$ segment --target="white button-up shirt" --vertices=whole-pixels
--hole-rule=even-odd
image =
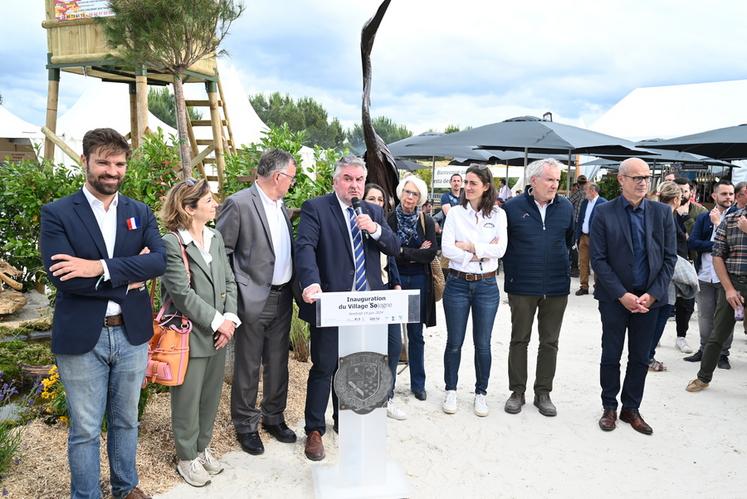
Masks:
[[[585,212],[585,216],[582,225],[582,233],[587,235],[590,233],[590,229],[589,225],[592,212],[599,198],[598,194],[593,200],[588,200]]]
[[[182,229],[177,230],[185,246],[192,244],[198,249],[200,254],[209,269],[213,259],[210,250],[211,242],[215,232],[205,226],[203,229],[203,243],[204,247],[200,247],[189,232],[189,231]],[[221,314],[217,310],[211,323],[211,327],[212,331],[216,331],[222,324],[225,320],[229,320],[234,323],[237,327],[241,324],[240,320],[235,314],[231,313]],[[230,267],[227,271],[231,271]]]
[[[442,253],[449,261],[449,268],[466,273],[485,273],[497,270],[499,260],[505,253],[507,246],[507,221],[505,213],[501,208],[494,207],[489,217],[484,217],[482,211],[476,213],[468,202],[466,208],[460,205],[451,207],[447,215],[442,234]],[[456,247],[455,242],[471,242],[475,248],[474,254]],[[477,256],[480,261],[472,261],[473,256]]]
[[[89,191],[87,186],[83,186],[82,190],[92,210],[105,243],[108,258],[113,258],[113,253],[116,240],[117,222],[118,192],[116,193],[108,209],[105,209],[104,204]],[[121,306],[112,300],[107,302],[106,316],[111,316],[121,314]],[[104,281],[110,281],[110,275],[105,260],[101,259],[101,263],[103,268],[103,277]]]
[[[272,285],[281,285],[289,282],[292,276],[291,247],[290,235],[285,217],[282,209],[283,205],[282,200],[273,200],[265,194],[258,183],[256,185],[261,198],[266,218],[268,222],[275,258],[275,262],[272,281]]]
[[[701,265],[698,274],[698,280],[711,283],[720,283],[720,279],[717,275],[713,266],[713,261],[711,252],[705,252],[701,254]],[[714,224],[710,240],[713,241],[715,236],[716,231],[721,222],[723,222],[724,217],[727,210],[724,210],[720,215],[719,224]]]

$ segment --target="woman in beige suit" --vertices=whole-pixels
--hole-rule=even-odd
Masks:
[[[168,193],[160,214],[162,221],[169,232],[163,238],[167,254],[167,267],[162,279],[162,300],[172,299],[168,312],[185,314],[193,324],[190,340],[189,362],[184,383],[171,389],[172,424],[178,460],[177,470],[188,484],[198,487],[210,484],[210,476],[221,472],[224,468],[211,453],[209,447],[223,383],[225,360],[225,349],[240,321],[236,314],[237,306],[236,284],[226,256],[224,244],[221,234],[205,226],[216,217],[216,205],[206,181],[189,179],[175,185]],[[185,271],[180,244],[184,246],[190,269],[190,275]]]

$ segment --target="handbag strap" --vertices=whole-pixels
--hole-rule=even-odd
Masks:
[[[170,232],[176,237],[180,247],[182,259],[188,281],[191,282],[191,275],[189,263],[186,253],[185,245],[180,235],[175,231]],[[157,314],[155,320],[160,322],[168,307],[171,303],[171,298],[169,297],[162,305]],[[151,281],[150,300],[152,309],[154,304],[156,278]],[[182,322],[184,323],[187,317],[182,314]]]

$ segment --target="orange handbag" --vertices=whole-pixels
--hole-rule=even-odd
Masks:
[[[193,325],[186,315],[177,313],[164,316],[172,300],[167,298],[153,320],[154,333],[148,348],[148,359],[145,376],[144,385],[151,382],[167,386],[177,386],[183,383],[187,369],[189,357],[189,338]],[[187,277],[191,281],[189,266],[184,246],[178,234],[174,233],[179,241]],[[155,279],[151,284],[151,306],[153,306],[155,290]]]

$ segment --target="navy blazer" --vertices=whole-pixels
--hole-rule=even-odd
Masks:
[[[595,285],[594,296],[598,301],[613,302],[622,297],[626,292],[633,291],[633,249],[629,219],[623,204],[623,196],[618,197],[595,208],[596,215],[591,229],[590,245],[591,265],[595,273]],[[656,298],[653,308],[668,303],[668,289],[677,259],[676,246],[676,232],[671,208],[661,203],[644,199],[645,207],[645,234],[649,276],[646,292]]]
[[[83,192],[79,192],[46,205],[42,208],[40,246],[44,266],[50,281],[57,289],[52,332],[52,352],[56,354],[82,354],[92,350],[100,337],[108,301],[112,300],[121,306],[127,339],[133,346],[148,342],[153,333],[152,314],[148,292],[144,290],[126,290],[130,282],[143,282],[163,274],[166,265],[165,252],[154,216],[146,205],[120,194],[117,209],[117,228],[113,258],[108,257],[104,240],[93,212]],[[48,270],[55,263],[50,258],[56,254],[65,254],[89,260],[105,260],[111,280],[105,281],[99,277],[74,279],[62,281]],[[133,217],[141,227],[129,231],[127,220]],[[148,255],[138,255],[146,245],[151,250]]]
[[[588,206],[588,199],[584,199],[580,207],[579,215],[576,221],[576,225],[575,242],[578,243],[583,232],[582,231],[583,222],[585,218],[586,214],[586,210]],[[601,204],[607,201],[607,199],[601,196],[599,196],[595,203],[594,208],[596,208]],[[596,213],[596,209],[593,209],[590,218],[589,223],[589,227],[590,233],[593,220]]]
[[[711,252],[713,245],[712,237],[714,225],[711,221],[709,212],[699,214],[694,224],[690,235],[688,239],[688,249],[697,253],[695,260],[695,267],[698,272],[701,266],[702,254]]]
[[[301,291],[313,283],[319,284],[324,292],[335,292],[352,291],[355,271],[352,250],[348,228],[348,219],[343,216],[337,196],[333,193],[306,201],[302,205],[296,245],[296,257],[295,266]],[[381,228],[382,232],[378,242],[369,236],[364,242],[366,265],[366,277],[371,290],[380,290],[385,288],[381,279],[381,252],[394,257],[399,253],[400,245],[398,239],[384,219],[383,210],[379,207],[361,200],[361,207]],[[300,306],[299,317],[312,325],[316,326],[316,306],[303,302]]]

